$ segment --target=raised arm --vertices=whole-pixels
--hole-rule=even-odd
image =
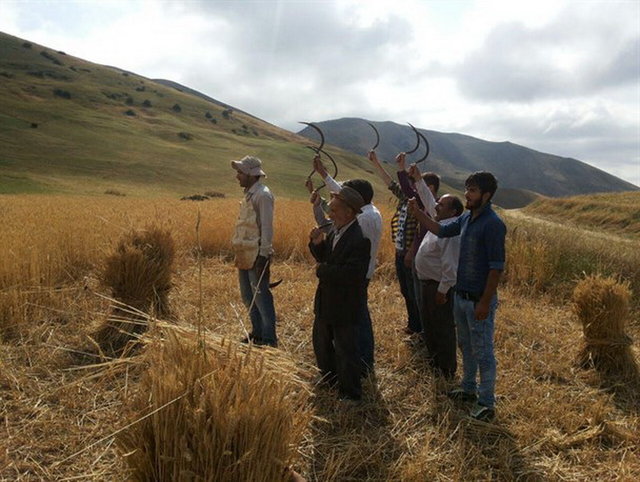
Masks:
[[[424,208],[425,212],[429,214],[432,218],[436,216],[436,211],[435,209],[436,201],[433,194],[422,177],[422,175],[416,164],[412,164],[409,169],[409,176],[413,178],[416,192]]]
[[[391,186],[393,182],[393,179],[382,166],[374,150],[369,152],[367,157],[376,170],[380,179],[384,182],[387,187]]]
[[[437,235],[441,232],[441,225],[436,221],[430,217],[425,214],[419,207],[418,202],[415,198],[411,198],[408,202],[409,211],[420,223],[426,229]]]

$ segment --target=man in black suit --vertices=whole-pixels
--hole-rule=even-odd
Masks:
[[[345,186],[338,192],[332,192],[328,216],[333,220],[334,226],[328,236],[318,228],[311,230],[309,247],[312,254],[318,262],[316,273],[319,280],[315,298],[314,309],[313,344],[318,366],[326,382],[332,384],[337,381],[341,400],[361,400],[360,357],[357,341],[357,323],[360,306],[366,294],[366,278],[370,254],[370,242],[363,234],[356,218],[365,202],[360,193],[351,187]]]

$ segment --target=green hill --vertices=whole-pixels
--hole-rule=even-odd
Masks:
[[[152,80],[117,68],[95,64],[0,32],[0,193],[46,192],[59,193],[100,194],[108,190],[143,196],[187,195],[211,190],[235,194],[239,190],[228,161],[249,154],[261,157],[269,177],[269,184],[279,196],[297,197],[305,195],[303,183],[310,170],[312,152],[304,147],[310,144],[309,140],[173,83]],[[339,179],[357,176],[375,180],[367,161],[351,153],[330,148],[340,167]]]

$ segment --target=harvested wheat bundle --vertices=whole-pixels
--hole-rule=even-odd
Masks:
[[[102,282],[111,289],[113,298],[118,301],[113,310],[113,314],[98,331],[94,337],[101,349],[120,355],[134,335],[144,332],[147,326],[147,314],[154,312],[159,316],[166,316],[169,311],[168,295],[170,291],[175,252],[174,242],[169,232],[156,227],[152,227],[140,232],[131,232],[124,236],[118,244],[114,253],[106,259]]]
[[[576,286],[573,293],[573,309],[582,323],[585,340],[585,344],[579,355],[578,361],[581,367],[593,367],[607,374],[628,377],[636,377],[638,372],[637,367],[631,347],[632,341],[630,337],[625,334],[625,327],[629,314],[629,302],[631,295],[629,284],[619,282],[614,279],[597,275],[591,275],[580,281]]]
[[[133,424],[118,435],[117,442],[134,480],[145,481],[201,480],[210,481],[268,481],[287,480],[290,475],[285,468],[298,457],[297,451],[311,418],[309,399],[310,390],[300,377],[300,369],[281,352],[265,350],[246,349],[215,337],[198,338],[194,333],[172,328],[164,330],[162,336],[150,341],[144,353],[149,368],[141,380],[139,395],[131,403]]]

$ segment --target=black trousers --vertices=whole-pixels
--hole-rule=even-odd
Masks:
[[[436,370],[440,371],[444,377],[450,379],[454,377],[457,368],[456,351],[456,337],[455,324],[453,316],[453,298],[454,292],[451,288],[447,294],[447,303],[440,305],[436,304],[436,295],[439,282],[432,280],[421,280],[422,298],[422,307],[421,311],[424,337],[431,365]]]
[[[334,324],[315,318],[313,329],[313,346],[318,366],[322,374],[330,384],[337,379],[340,396],[352,399],[361,399],[361,391],[360,373],[361,367],[360,352],[358,348],[358,327],[355,320],[348,323]]]

